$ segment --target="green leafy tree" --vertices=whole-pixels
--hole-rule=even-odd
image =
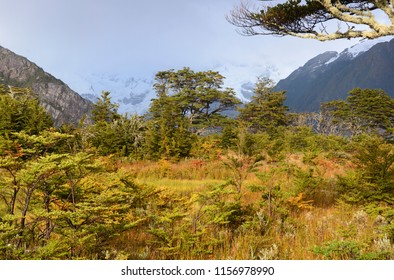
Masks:
[[[96,103],[94,104],[92,112],[92,118],[95,123],[97,123],[104,122],[109,123],[119,118],[119,115],[117,111],[118,109],[118,105],[111,102],[110,92],[106,91],[103,91],[100,97]]]
[[[189,155],[196,135],[202,134],[208,130],[216,128],[221,126],[226,118],[223,114],[225,111],[234,108],[239,102],[232,90],[228,89],[223,90],[222,87],[224,77],[217,72],[210,71],[204,72],[195,72],[187,68],[178,71],[170,70],[157,73],[155,87],[157,94],[157,98],[153,99],[147,117],[148,121],[146,137],[146,144],[147,154],[154,158],[164,157],[167,158],[181,158]]]
[[[131,155],[135,157],[140,157],[142,152],[142,147],[144,142],[145,134],[145,124],[144,120],[140,117],[135,114],[130,117],[127,115],[122,116],[118,119],[113,121],[110,125],[110,128],[114,133],[118,147],[117,151],[126,156]]]
[[[231,15],[227,17],[230,23],[240,28],[242,33],[246,35],[276,35],[283,36],[287,35],[305,38],[310,38],[322,41],[339,39],[344,38],[366,38],[370,39],[388,35],[394,35],[394,23],[393,2],[388,0],[378,1],[346,0],[308,0],[304,1],[298,0],[289,0],[276,4],[267,4],[262,7],[255,7],[243,3],[232,11]],[[390,19],[390,23],[384,23],[376,16],[376,12],[380,12]]]
[[[382,205],[389,205],[391,208],[394,203],[393,197],[394,191],[394,146],[381,137],[376,135],[362,134],[354,138],[352,145],[354,151],[352,160],[356,167],[355,172],[350,172],[345,176],[338,176],[339,191],[344,201],[354,204],[361,204],[372,203]]]
[[[182,115],[179,108],[174,100],[167,96],[163,96],[153,101],[152,102],[150,110],[152,113],[152,118],[148,120],[146,135],[146,149],[148,157],[155,158],[176,158],[187,157],[190,153],[194,138],[190,128],[190,123],[185,116]]]
[[[2,226],[7,225],[12,234],[5,233],[0,231],[1,237],[9,244],[9,248],[5,248],[5,255],[11,258],[19,258],[30,248],[45,244],[49,238],[53,229],[51,220],[48,217],[50,210],[49,205],[53,192],[62,181],[56,176],[61,172],[58,167],[59,163],[64,155],[55,153],[58,144],[71,136],[52,131],[45,131],[37,135],[30,135],[23,131],[13,133],[13,140],[2,141],[5,150],[1,152],[0,159],[0,171],[4,177],[0,184],[0,195],[7,206],[7,219],[0,222]],[[34,207],[38,204],[42,205],[42,207]],[[15,249],[15,253],[9,251]]]
[[[144,190],[133,182],[130,175],[117,169],[112,161],[105,158],[95,158],[92,154],[80,153],[67,154],[61,153],[58,147],[73,136],[53,131],[46,131],[36,135],[30,135],[25,132],[14,133],[15,140],[0,139],[0,196],[2,203],[0,209],[0,258],[5,259],[76,259],[95,259],[114,258],[122,248],[118,248],[113,252],[112,242],[119,234],[136,226],[141,222],[137,213],[130,215],[131,211],[143,206],[146,200]]]
[[[52,126],[52,122],[51,118],[40,104],[37,98],[39,98],[29,89],[24,88],[8,87],[2,85],[0,88],[0,109],[1,113],[0,118],[0,134],[3,135],[6,133],[18,132],[23,130],[30,134],[38,134],[39,132]]]
[[[88,135],[89,141],[102,155],[115,154],[123,156],[140,156],[141,152],[141,148],[144,138],[144,129],[145,125],[143,119],[136,115],[130,117],[127,115],[120,115],[117,111],[118,105],[111,102],[110,93],[108,92],[103,92],[101,97],[94,106],[93,115],[94,124],[87,129],[87,133],[84,133],[83,127],[79,128],[80,141],[82,141],[83,133]]]
[[[393,196],[394,192],[394,145],[386,142],[385,140],[377,136],[364,136],[355,145],[356,153],[353,160],[356,164],[360,172],[363,188],[362,193],[367,200],[383,201],[392,205],[394,202]]]
[[[158,98],[168,99],[169,105],[173,105],[171,101],[176,104],[180,114],[188,119],[190,123],[196,130],[217,126],[221,119],[223,119],[223,113],[228,110],[234,109],[236,105],[240,103],[232,89],[222,89],[224,77],[217,72],[211,71],[199,72],[195,72],[187,68],[177,71],[171,70],[157,73],[155,87]],[[154,117],[156,105],[154,103],[150,111]]]
[[[240,112],[239,119],[249,124],[251,131],[255,133],[263,131],[271,132],[278,127],[287,125],[289,121],[287,115],[288,107],[283,104],[286,98],[285,92],[277,92],[273,91],[273,84],[271,80],[262,78],[259,78],[256,84],[252,98],[250,102],[246,104],[244,108],[239,109]]]
[[[378,132],[383,131],[385,132],[393,126],[394,118],[394,100],[382,90],[374,89],[364,89],[356,88],[349,92],[349,95],[346,100],[337,100],[321,104],[321,111],[325,114],[333,118],[331,121],[340,125],[347,124],[344,129],[353,134],[359,134],[362,132]]]
[[[378,90],[364,89],[356,88],[349,92],[349,97],[348,95],[347,102],[349,103],[352,115],[360,118],[363,122],[362,124],[373,128],[377,128],[386,129],[392,126],[394,119],[394,101],[386,92],[382,90]]]

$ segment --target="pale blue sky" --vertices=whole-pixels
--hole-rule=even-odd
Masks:
[[[60,78],[71,72],[125,72],[141,76],[172,68],[176,69],[188,66],[197,70],[210,68],[216,65],[236,64],[249,65],[274,65],[283,78],[314,56],[324,51],[331,50],[341,51],[358,41],[344,40],[324,43],[288,37],[282,38],[269,36],[245,37],[238,34],[235,27],[228,23],[224,17],[242,0],[153,0],[147,1],[119,0],[0,0],[0,45],[28,58],[52,74]]]

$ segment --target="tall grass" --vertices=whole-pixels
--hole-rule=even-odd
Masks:
[[[175,163],[167,161],[151,162],[144,161],[122,164],[121,168],[134,173],[137,183],[170,191],[180,201],[182,196],[188,199],[175,205],[175,209],[165,208],[163,216],[167,215],[169,230],[166,234],[171,237],[171,244],[163,243],[149,232],[149,225],[131,230],[118,238],[119,244],[127,244],[124,249],[128,258],[149,259],[287,259],[365,259],[394,258],[394,246],[382,232],[380,227],[375,224],[376,214],[367,214],[361,206],[353,206],[339,201],[335,188],[336,176],[343,176],[355,167],[345,158],[337,158],[323,154],[310,158],[303,153],[288,154],[282,162],[262,162],[257,169],[250,173],[243,183],[240,195],[242,224],[234,229],[231,224],[214,224],[207,220],[203,221],[205,213],[214,213],[215,209],[201,201],[193,200],[196,195],[210,193],[213,187],[225,184],[234,174],[219,160],[208,162],[190,159]],[[193,231],[193,225],[196,221],[200,223],[201,231]],[[280,188],[280,194],[273,194],[274,187]],[[234,200],[220,201],[224,205]],[[268,216],[267,207],[272,207]],[[272,196],[268,201],[267,194]]]

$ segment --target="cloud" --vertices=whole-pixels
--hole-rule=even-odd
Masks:
[[[47,71],[59,76],[68,71],[101,71],[112,72],[121,71],[144,75],[157,71],[188,66],[195,68],[208,68],[218,64],[261,64],[276,65],[280,72],[288,72],[304,63],[307,59],[327,49],[338,50],[350,45],[349,41],[323,44],[318,42],[289,38],[265,37],[244,37],[237,34],[234,27],[225,20],[225,16],[241,0],[203,0],[195,1],[173,0],[130,1],[118,0],[61,0],[57,1],[47,0],[12,0],[2,3],[2,15],[0,19],[0,44],[18,53],[26,56],[41,66]]]

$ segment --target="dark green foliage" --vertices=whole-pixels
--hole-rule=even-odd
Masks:
[[[392,126],[394,119],[394,101],[386,92],[382,90],[378,90],[364,89],[356,88],[349,92],[349,97],[348,95],[347,101],[350,107],[351,113],[353,116],[361,118],[364,122],[363,125],[367,125],[373,128],[379,128],[386,129]]]
[[[363,89],[357,88],[349,92],[349,95],[345,101],[339,100],[328,102],[321,105],[322,112],[333,118],[333,122],[342,126],[342,133],[345,134],[357,135],[363,132],[372,133],[378,133],[383,134],[394,125],[394,100],[382,90]]]
[[[238,118],[248,124],[253,133],[264,131],[269,132],[275,131],[278,127],[287,125],[289,121],[287,114],[288,108],[284,104],[285,98],[286,100],[285,92],[274,92],[272,81],[260,78],[257,82],[252,99],[249,103],[245,104],[244,108],[239,109],[240,113]]]
[[[94,105],[93,107],[92,116],[93,121],[96,123],[104,122],[109,123],[119,118],[119,114],[117,113],[118,105],[111,102],[110,94],[111,93],[107,91],[103,91],[100,98],[98,100]]]
[[[331,17],[329,15],[325,15],[325,10],[321,3],[314,1],[309,1],[304,2],[291,0],[273,6],[269,6],[265,9],[254,11],[249,10],[247,6],[241,6],[240,11],[235,11],[230,19],[231,23],[242,28],[244,33],[250,35],[260,34],[256,31],[260,28],[262,33],[285,35],[291,33],[315,33],[314,29],[319,23],[323,23]]]
[[[378,202],[385,203],[392,206],[394,203],[393,197],[394,193],[394,167],[393,144],[388,143],[382,138],[378,136],[372,136],[364,134],[355,139],[352,146],[354,150],[353,161],[357,167],[357,173],[351,173],[346,176],[340,176],[338,182],[343,199],[348,202],[356,204]]]
[[[141,156],[141,147],[143,143],[145,125],[142,119],[137,114],[130,117],[127,115],[119,115],[117,112],[118,105],[111,102],[110,93],[108,92],[103,92],[101,97],[94,106],[93,115],[94,124],[87,129],[88,139],[92,146],[96,148],[100,154],[104,155],[115,154],[122,156],[129,156],[137,158]],[[85,133],[83,127],[79,128],[81,140],[82,142],[83,140],[81,133]]]
[[[377,136],[373,136],[363,135],[356,140],[354,145],[356,150],[354,161],[363,172],[363,176],[372,183],[380,183],[384,185],[390,184],[394,179],[394,145],[386,142],[385,140]]]
[[[5,135],[5,133],[18,132],[23,130],[30,134],[37,134],[41,131],[52,126],[52,121],[50,117],[40,105],[36,95],[29,89],[8,87],[1,85],[0,90],[0,110],[1,114],[0,119],[0,135]]]
[[[321,246],[317,246],[313,248],[313,253],[324,256],[324,259],[331,260],[391,260],[394,256],[392,251],[388,250],[384,250],[370,251],[369,246],[366,242],[360,242],[353,240],[347,239],[349,240],[336,240],[326,243]]]
[[[225,149],[230,148],[234,148],[237,138],[237,122],[233,121],[234,120],[230,120],[224,124],[222,129],[221,138],[221,147]]]
[[[226,110],[232,109],[236,105],[240,103],[231,89],[221,89],[223,82],[223,76],[216,72],[211,71],[203,72],[195,72],[187,68],[176,72],[172,70],[157,73],[155,87],[157,94],[157,98],[153,99],[147,117],[148,121],[146,139],[146,143],[147,157],[156,159],[161,157],[168,158],[183,158],[189,155],[196,135],[204,134],[221,127],[226,118],[223,114]]]
[[[146,156],[154,159],[163,158],[175,158],[177,159],[189,156],[195,136],[191,131],[189,121],[183,116],[179,114],[175,105],[171,105],[167,103],[160,106],[160,114],[156,117],[149,120],[147,125],[146,138],[146,150],[147,154]]]
[[[213,187],[203,193],[198,194],[198,198],[197,199],[200,204],[199,215],[204,216],[204,220],[200,219],[199,222],[204,222],[211,225],[215,226],[219,229],[225,227],[229,227],[235,229],[242,224],[243,220],[244,220],[239,193],[236,188],[235,190],[230,182],[225,183],[225,184]]]
[[[366,38],[370,39],[393,34],[390,24],[387,28],[382,28],[380,23],[369,11],[379,10],[389,18],[392,17],[390,1],[339,0],[325,1],[305,0],[307,1],[295,0],[288,0],[270,5],[263,5],[260,7],[252,6],[248,3],[243,3],[233,11],[228,19],[232,24],[240,28],[242,33],[246,35],[276,35],[283,36],[287,35],[324,41],[345,38]],[[338,23],[338,27],[335,29],[330,28],[332,22]],[[368,28],[358,27],[357,24],[367,25]],[[343,25],[347,26],[347,28],[341,27]]]
[[[158,107],[167,105],[176,104],[178,114],[188,119],[195,132],[201,133],[201,129],[218,126],[223,118],[222,113],[227,110],[234,109],[235,105],[240,104],[240,102],[235,96],[233,89],[222,89],[223,81],[224,77],[217,72],[212,71],[200,72],[195,72],[187,68],[178,71],[170,70],[156,73],[156,82],[154,86],[156,90],[158,98],[152,101],[152,105],[150,109],[150,113],[153,118],[157,117],[160,111],[157,111]]]
[[[334,241],[328,243],[323,246],[314,248],[313,251],[315,254],[319,254],[323,255],[327,259],[360,259],[362,256],[362,252],[363,246],[355,241]]]

